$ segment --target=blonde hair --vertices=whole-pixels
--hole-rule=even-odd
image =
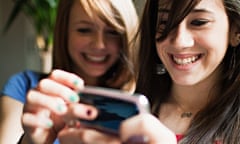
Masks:
[[[108,87],[125,89],[126,90],[130,90],[135,86],[134,65],[133,59],[135,56],[135,44],[134,38],[136,35],[138,27],[138,16],[134,5],[132,0],[78,0],[81,5],[89,16],[94,19],[94,17],[98,17],[107,24],[114,28],[116,31],[122,35],[122,47],[120,51],[120,58],[116,65],[106,74],[100,78],[100,86],[104,86]],[[54,39],[53,58],[53,68],[62,69],[71,72],[73,72],[71,59],[68,53],[67,47],[68,35],[67,31],[69,18],[69,14],[74,0],[61,0],[59,3],[58,15],[57,16]]]

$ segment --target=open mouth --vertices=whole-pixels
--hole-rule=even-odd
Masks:
[[[171,56],[173,61],[174,61],[175,64],[182,65],[192,64],[193,63],[200,59],[202,56],[202,54],[198,54],[200,55],[196,55],[182,58],[174,56],[174,55]]]
[[[88,61],[96,63],[102,63],[106,61],[107,61],[107,60],[109,56],[106,55],[102,56],[95,56],[87,54],[83,54],[84,59],[86,59]]]

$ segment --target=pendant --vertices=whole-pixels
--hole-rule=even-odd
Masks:
[[[192,114],[191,112],[184,112],[181,114],[181,118],[186,118],[184,117],[189,118],[193,115]]]

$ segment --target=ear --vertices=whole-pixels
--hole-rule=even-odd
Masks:
[[[240,43],[240,33],[236,33],[234,34],[232,35],[234,36],[230,36],[230,45],[234,47],[238,46]]]
[[[240,31],[238,27],[237,28],[236,24],[232,24],[230,29],[229,38],[230,45],[234,47],[238,46],[240,43]]]

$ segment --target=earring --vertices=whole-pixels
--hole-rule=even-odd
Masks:
[[[239,45],[240,41],[240,34],[239,32],[236,36],[236,41]]]
[[[156,74],[158,75],[162,75],[166,73],[167,72],[163,64],[156,64]]]
[[[235,37],[233,38],[232,45],[233,46],[235,47],[240,44],[240,33],[237,33]]]

